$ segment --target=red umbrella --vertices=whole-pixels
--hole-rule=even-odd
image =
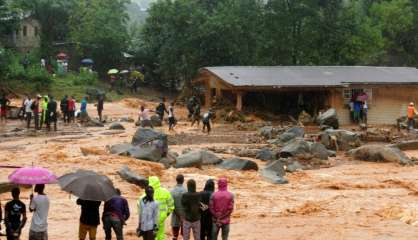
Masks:
[[[67,54],[66,54],[62,52],[58,54],[57,53],[57,58],[60,59],[66,59],[67,58]]]

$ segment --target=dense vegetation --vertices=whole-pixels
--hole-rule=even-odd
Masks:
[[[150,6],[146,21],[129,21],[129,16],[140,9],[128,0],[12,0],[0,0],[0,32],[8,31],[16,26],[15,21],[16,12],[31,12],[43,26],[41,35],[42,43],[38,56],[52,56],[54,51],[53,43],[58,41],[73,44],[79,57],[90,57],[96,61],[96,67],[102,75],[109,67],[119,66],[123,62],[121,51],[129,51],[136,56],[136,65],[145,65],[147,81],[159,86],[174,87],[179,83],[189,83],[200,67],[211,65],[369,65],[418,66],[418,0],[167,0],[158,0]],[[5,57],[11,55],[0,49],[0,76],[12,76],[11,67],[5,67],[5,61],[10,65],[19,65],[13,57],[6,61]]]

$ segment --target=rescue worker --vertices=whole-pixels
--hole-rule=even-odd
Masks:
[[[41,100],[40,106],[41,110],[41,114],[40,129],[42,129],[42,125],[45,124],[48,119],[47,117],[47,113],[49,98],[46,94]]]
[[[167,189],[161,187],[159,178],[155,176],[150,176],[148,180],[149,182],[149,186],[151,186],[154,190],[154,199],[159,205],[159,222],[158,231],[157,233],[156,240],[164,240],[165,238],[165,221],[168,217],[174,210],[174,201],[170,193]],[[138,206],[139,206],[141,199],[145,196],[141,196],[138,200]]]
[[[407,130],[409,131],[414,128],[414,116],[418,114],[418,113],[415,107],[413,102],[411,102],[408,107],[407,110],[408,126]]]

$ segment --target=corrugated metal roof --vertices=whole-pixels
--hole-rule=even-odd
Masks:
[[[207,67],[202,69],[208,71],[230,84],[237,87],[254,86],[266,87],[270,86],[287,87],[308,87],[341,86],[349,84],[418,84],[418,69],[407,67],[381,67],[359,66],[285,66],[263,67],[237,66],[226,66],[224,67]]]

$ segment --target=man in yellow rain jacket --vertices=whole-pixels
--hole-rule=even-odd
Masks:
[[[165,221],[168,217],[174,210],[174,201],[170,193],[167,189],[161,187],[159,178],[155,176],[151,176],[148,180],[149,182],[149,186],[151,186],[154,190],[154,199],[159,205],[159,215],[160,213],[159,220],[158,232],[157,235],[156,240],[164,240],[165,238]],[[138,201],[139,204],[143,196],[142,195]]]

